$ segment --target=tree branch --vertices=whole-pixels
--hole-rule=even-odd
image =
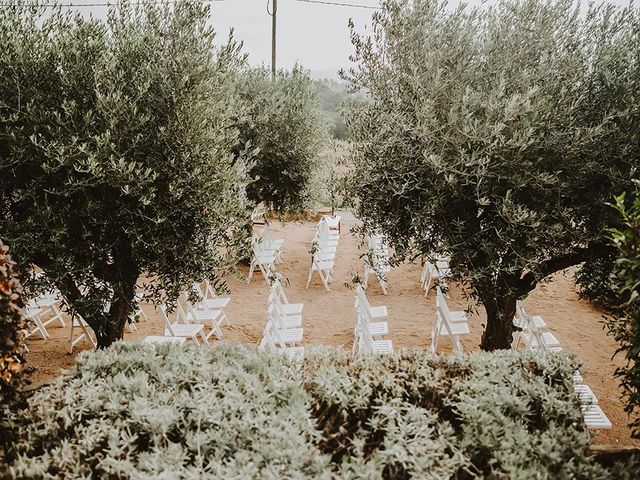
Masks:
[[[587,247],[577,248],[572,252],[565,255],[552,258],[542,262],[537,270],[538,276],[532,271],[528,271],[525,275],[521,277],[518,283],[518,295],[521,296],[526,294],[533,290],[537,285],[539,281],[557,272],[589,260],[595,257],[600,257],[604,256],[608,253],[615,250],[613,246],[602,243],[592,243]]]

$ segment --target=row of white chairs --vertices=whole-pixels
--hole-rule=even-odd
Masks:
[[[336,229],[331,227],[335,217],[325,216],[319,222],[312,244],[312,259],[306,287],[308,289],[312,279],[313,273],[317,272],[326,290],[330,291],[329,285],[332,281],[333,270],[335,265],[335,259],[340,235]]]
[[[356,320],[354,332],[354,339],[352,351],[353,355],[368,354],[389,354],[393,353],[393,348],[392,341],[382,338],[389,334],[388,322],[383,320],[389,315],[386,306],[379,306],[375,307],[371,306],[361,285],[357,285],[355,300]]]
[[[563,350],[557,338],[550,332],[546,330],[547,325],[542,317],[529,315],[525,311],[523,302],[518,300],[514,324],[518,329],[512,347],[517,350],[522,346],[524,350],[532,353],[549,351],[554,352],[559,352]],[[582,411],[587,427],[591,429],[612,429],[612,424],[598,403],[598,399],[589,386],[585,384],[579,371],[575,371],[573,378],[574,389],[580,400]]]
[[[302,314],[304,305],[300,303],[290,303],[280,282],[277,278],[270,288],[268,299],[267,323],[263,332],[263,336],[259,344],[259,349],[279,353],[285,355],[292,361],[302,361],[304,357],[304,347],[299,345],[303,340]]]
[[[364,260],[364,288],[367,288],[369,279],[372,274],[376,276],[382,289],[384,294],[388,295],[387,286],[387,277],[391,270],[389,259],[388,245],[383,235],[377,234],[372,234],[368,240],[368,250]]]
[[[196,282],[191,287],[196,300],[192,302],[188,293],[184,292],[180,295],[176,303],[175,320],[171,322],[166,305],[160,307],[160,314],[164,324],[164,337],[181,337],[192,340],[197,343],[209,344],[209,339],[214,335],[219,340],[223,338],[222,325],[231,325],[225,310],[230,301],[229,298],[218,296],[214,286],[206,279],[204,285]]]
[[[432,339],[430,349],[431,353],[437,353],[441,337],[449,338],[452,342],[454,351],[458,353],[463,353],[461,338],[470,334],[470,328],[466,311],[451,311],[448,306],[446,299],[439,285],[436,289],[436,314],[434,323],[432,327]]]
[[[269,278],[275,274],[276,270],[276,264],[282,261],[284,253],[284,240],[275,238],[267,223],[263,227],[260,233],[254,235],[251,242],[252,252],[252,258],[249,270],[248,279],[248,283],[250,283],[255,269],[258,268],[263,275],[268,284]]]

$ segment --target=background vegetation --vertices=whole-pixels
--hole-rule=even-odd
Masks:
[[[280,70],[273,82],[267,68],[249,69],[240,74],[238,85],[239,96],[243,110],[238,123],[239,128],[240,148],[252,152],[252,162],[249,171],[250,181],[247,187],[247,193],[250,200],[256,203],[262,202],[269,208],[279,213],[296,213],[306,211],[314,201],[313,181],[320,167],[320,155],[328,137],[326,120],[320,109],[317,95],[310,77],[301,67],[295,67],[290,71]]]

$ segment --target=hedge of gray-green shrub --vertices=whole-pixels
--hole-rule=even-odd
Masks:
[[[584,426],[569,378],[576,367],[573,360],[558,356],[532,358],[519,353],[480,353],[462,357],[435,357],[420,351],[398,353],[390,357],[350,360],[343,352],[330,349],[309,350],[303,367],[288,364],[282,357],[261,355],[253,347],[228,345],[211,348],[163,346],[157,347],[119,343],[107,350],[80,355],[76,372],[39,391],[30,400],[29,408],[11,418],[18,439],[8,453],[0,476],[19,478],[85,477],[122,478],[390,478],[621,478],[625,470],[617,469],[615,477],[584,454],[591,438]]]

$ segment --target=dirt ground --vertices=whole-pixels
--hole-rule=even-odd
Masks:
[[[581,370],[585,381],[599,398],[599,403],[613,424],[613,429],[597,432],[596,443],[618,445],[640,445],[631,439],[617,381],[613,376],[615,368],[621,364],[622,358],[612,358],[617,344],[603,331],[602,312],[587,302],[579,300],[570,271],[555,276],[551,282],[537,288],[524,303],[528,313],[542,316],[567,352],[576,354],[583,363]],[[276,238],[285,238],[285,258],[277,269],[289,282],[286,291],[290,301],[304,304],[304,346],[331,345],[351,348],[355,318],[353,291],[346,286],[355,271],[363,276],[363,263],[359,255],[358,240],[349,234],[350,227],[356,223],[349,213],[343,213],[342,229],[331,292],[326,292],[316,273],[309,289],[305,289],[310,261],[309,247],[315,231],[315,222],[271,223]],[[388,278],[389,294],[385,296],[375,278],[370,283],[367,293],[372,305],[388,306],[390,337],[396,350],[401,348],[428,347],[435,313],[435,296],[424,297],[419,285],[421,266],[416,263],[394,268]],[[250,285],[246,283],[247,267],[240,267],[245,279],[228,278],[231,302],[226,310],[232,326],[223,327],[224,341],[233,342],[258,343],[265,324],[268,289],[264,278],[258,271]],[[48,329],[52,338],[44,341],[35,335],[29,339],[29,363],[36,369],[30,378],[34,387],[51,381],[65,369],[73,369],[77,352],[90,348],[87,342],[78,345],[72,354],[68,354],[70,329],[52,325]],[[147,335],[162,335],[161,320],[151,305],[143,305],[150,321],[140,322],[138,332],[126,333],[125,339],[135,341]],[[484,316],[481,311],[471,319],[471,335],[462,341],[466,352],[478,349]],[[452,285],[449,304],[452,309],[465,309],[467,305],[458,288]],[[450,346],[446,339],[441,343],[445,352]]]

